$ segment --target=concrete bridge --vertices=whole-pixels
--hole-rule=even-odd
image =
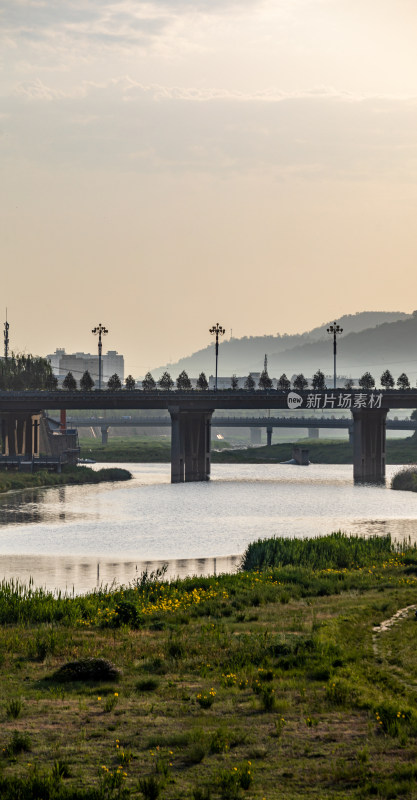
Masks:
[[[353,443],[353,417],[306,417],[299,414],[289,417],[282,416],[278,417],[242,417],[218,416],[214,414],[212,418],[212,427],[221,428],[248,428],[256,432],[265,429],[267,434],[267,444],[271,446],[273,429],[280,428],[307,429],[309,437],[317,438],[319,429],[348,429],[350,439]],[[83,418],[67,417],[67,424],[74,428],[99,428],[102,435],[102,443],[107,445],[109,428],[140,427],[147,427],[162,428],[171,426],[171,416],[155,417],[138,417],[134,416],[116,417],[109,416],[103,417],[92,416]],[[386,419],[386,429],[393,430],[416,431],[417,427],[417,420],[396,420]],[[59,420],[54,420],[57,425]]]
[[[287,410],[303,412],[317,410],[328,413],[334,410],[348,411],[353,422],[353,469],[355,482],[382,482],[385,478],[386,417],[390,409],[417,409],[417,390],[359,391],[338,390],[321,392],[304,391],[296,392],[231,390],[209,391],[149,391],[124,389],[112,392],[105,390],[89,392],[45,391],[0,391],[0,416],[2,420],[3,453],[7,452],[11,440],[19,442],[24,454],[33,455],[30,431],[42,410],[73,409],[100,410],[167,410],[171,418],[171,482],[209,480],[210,462],[211,423],[214,410]],[[24,422],[24,429],[17,435]]]

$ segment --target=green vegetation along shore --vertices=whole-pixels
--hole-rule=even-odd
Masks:
[[[391,488],[401,490],[417,492],[417,468],[407,468],[409,469],[404,469],[397,473],[392,479]]]
[[[99,462],[156,462],[165,463],[170,461],[170,442],[168,438],[144,436],[128,438],[116,437],[109,440],[108,445],[103,445],[95,440],[87,439],[80,439],[81,457],[90,457]],[[283,443],[269,446],[252,447],[245,449],[224,449],[212,451],[212,463],[270,463],[288,461],[292,456],[292,443]],[[347,440],[318,439],[305,439],[296,443],[309,448],[311,463],[336,463],[345,464],[352,463],[352,447]],[[387,439],[387,464],[409,464],[417,462],[417,444],[413,437],[402,439]]]
[[[312,541],[275,540],[250,546],[244,560],[269,566],[232,575],[165,582],[162,576],[144,576],[128,587],[97,591],[81,597],[55,595],[4,581],[0,588],[0,795],[3,800],[131,800],[283,800],[361,800],[417,797],[417,667],[416,658],[417,553],[414,547],[394,547],[388,537],[365,540],[338,535]]]
[[[60,474],[44,470],[40,470],[33,473],[25,473],[13,471],[0,471],[0,493],[6,492],[12,490],[19,490],[29,488],[46,487],[73,484],[73,485],[128,480],[132,477],[130,472],[124,469],[116,468],[112,468],[96,470],[87,467],[79,466],[77,467],[65,466]]]
[[[130,437],[116,437],[109,439],[108,444],[103,446],[100,441],[80,437],[80,458],[91,458],[99,462],[118,463],[135,463],[146,462],[165,463],[170,462],[171,452],[170,440],[168,437],[134,436]]]

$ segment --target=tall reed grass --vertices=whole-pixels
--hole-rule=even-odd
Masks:
[[[389,559],[399,551],[411,545],[393,543],[390,536],[370,537],[347,535],[339,531],[323,537],[302,539],[276,537],[265,539],[259,539],[248,546],[243,556],[241,567],[243,571],[260,570],[273,567],[300,566],[315,570],[332,568],[336,569],[353,568],[357,566],[366,566]]]

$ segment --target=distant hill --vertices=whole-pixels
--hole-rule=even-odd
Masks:
[[[396,378],[401,372],[405,372],[414,383],[417,375],[417,313],[392,322],[386,322],[359,332],[342,334],[338,337],[337,374],[358,377],[368,370],[372,373],[378,384],[381,373],[388,368]],[[304,346],[296,346],[283,352],[275,352],[269,359],[269,373],[274,376],[286,372],[290,373],[301,372],[310,375],[319,368],[328,375],[333,373],[333,356],[328,334],[327,339],[305,344]]]
[[[333,361],[331,339],[326,329],[335,320],[331,320],[303,334],[245,337],[222,341],[219,362],[219,376],[226,376],[234,374],[243,376],[251,372],[259,372],[263,369],[264,355],[268,354],[268,370],[271,377],[277,377],[285,371],[289,375],[300,372],[310,375],[319,368],[328,375],[333,370]],[[417,322],[416,318],[401,312],[358,312],[357,314],[345,315],[336,321],[345,331],[338,338],[338,373],[356,376],[368,369],[374,369],[377,362],[385,363],[385,355],[381,356],[384,341],[399,361],[398,346],[392,344],[387,329],[394,331],[391,326]],[[166,369],[175,378],[183,369],[192,377],[196,377],[202,370],[207,376],[214,373],[214,346],[211,342],[207,347],[177,361],[153,369],[152,374],[157,380]],[[410,328],[398,328],[398,335],[405,345]],[[415,357],[413,371],[417,371],[417,362]],[[413,343],[417,349],[417,339],[414,334]],[[354,338],[363,335],[363,340]]]

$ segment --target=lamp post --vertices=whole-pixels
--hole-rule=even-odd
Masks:
[[[102,336],[107,335],[108,331],[100,322],[99,325],[92,329],[92,333],[98,336],[98,348],[99,370],[99,379],[98,386],[99,390],[101,389],[102,371]]]
[[[225,335],[225,329],[216,322],[216,325],[209,329],[210,334],[216,336],[215,345],[216,364],[215,369],[215,391],[217,391],[217,384],[218,362],[219,336]]]
[[[337,347],[336,340],[337,334],[341,334],[344,330],[335,321],[333,325],[330,325],[327,331],[329,334],[333,334],[333,343],[334,365],[334,389],[336,389],[336,357]]]
[[[6,362],[8,360],[9,340],[9,324],[7,320],[7,308],[6,311],[6,320],[4,324],[4,356]]]

